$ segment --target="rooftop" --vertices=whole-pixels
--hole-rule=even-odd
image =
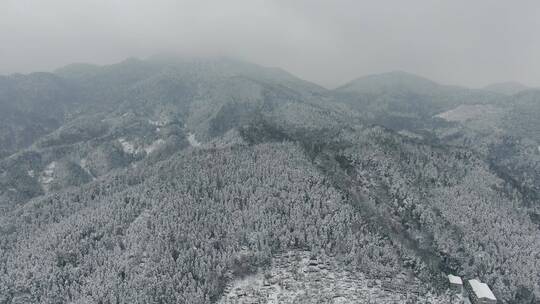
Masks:
[[[450,283],[453,284],[457,284],[462,285],[463,283],[461,277],[450,274],[449,273],[448,278]]]
[[[479,299],[482,298],[488,298],[486,299],[496,300],[496,299],[490,288],[489,288],[487,284],[481,282],[475,279],[473,279],[468,281],[473,291]]]

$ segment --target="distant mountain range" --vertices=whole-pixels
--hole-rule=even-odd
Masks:
[[[517,82],[500,82],[502,83],[497,83],[489,85],[483,88],[485,90],[501,94],[510,95],[512,95],[525,91],[534,89]]]
[[[540,297],[540,107],[540,91],[510,82],[477,89],[443,85],[402,71],[362,77],[331,91],[276,68],[269,68],[229,58],[180,58],[157,56],[144,60],[132,58],[113,65],[72,64],[52,73],[0,76],[0,303],[227,303],[245,289],[257,299],[267,293],[293,303],[297,294],[285,286],[304,286],[309,300],[352,303],[393,288],[381,303],[449,303],[454,295],[446,288],[446,274],[450,273],[487,282],[501,303],[536,303]],[[332,291],[318,292],[312,279],[319,277],[331,286],[347,286],[347,292]],[[291,275],[293,281],[278,283],[271,280]],[[297,258],[291,265],[275,264]],[[355,286],[369,281],[372,286]],[[323,273],[305,275],[309,270]]]

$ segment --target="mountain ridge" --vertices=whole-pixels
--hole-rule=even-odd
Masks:
[[[104,67],[77,65],[58,70],[58,75],[37,77],[61,77],[77,98],[52,99],[52,114],[62,113],[50,129],[33,133],[29,144],[0,159],[0,303],[39,302],[144,302],[212,303],[224,298],[228,285],[250,275],[268,279],[283,253],[300,252],[314,261],[332,258],[333,271],[341,275],[341,269],[360,273],[361,282],[374,280],[377,293],[385,287],[375,280],[401,284],[390,277],[408,277],[415,282],[405,300],[423,303],[445,303],[449,297],[444,274],[450,273],[487,282],[502,303],[533,303],[540,293],[539,265],[532,257],[540,248],[540,208],[537,183],[540,179],[540,153],[535,123],[540,95],[528,91],[513,96],[443,85],[402,72],[367,77],[368,88],[356,91],[327,90],[276,69],[225,59],[172,62],[157,58],[148,60],[132,59]],[[29,82],[16,97],[30,105],[62,94],[39,94],[59,88]],[[0,139],[7,143],[19,137],[11,123],[0,124]],[[486,115],[451,118],[473,108]],[[347,296],[368,301],[370,296],[349,292],[340,299],[348,303]],[[36,126],[28,109],[19,113],[28,119],[27,129]],[[284,272],[294,274],[297,283],[305,277],[292,268]],[[0,106],[16,101],[4,93]],[[310,298],[326,299],[310,287]],[[264,290],[264,282],[247,289]],[[281,295],[293,302],[293,291]],[[522,123],[503,127],[515,119]]]
[[[503,82],[495,83],[488,85],[482,88],[482,89],[499,93],[507,95],[512,95],[525,91],[530,90],[535,88],[530,87],[518,82],[512,81],[506,81],[508,82]]]

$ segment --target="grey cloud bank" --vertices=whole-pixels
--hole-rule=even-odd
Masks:
[[[432,1],[422,0],[404,1],[236,0],[232,1],[112,0],[79,1],[61,0],[5,0],[0,3],[0,74],[49,70],[72,62],[111,63],[131,56],[144,57],[163,52],[193,55],[223,55],[237,57],[260,64],[281,67],[305,79],[330,87],[336,86],[362,75],[403,69],[445,83],[473,86],[481,86],[494,82],[513,80],[536,86],[540,83],[540,34],[540,4],[536,1]]]

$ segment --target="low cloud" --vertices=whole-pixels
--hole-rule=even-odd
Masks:
[[[526,0],[517,2],[481,0],[475,1],[456,0],[452,1],[414,0],[410,1],[294,0],[239,0],[223,1],[197,0],[78,0],[5,0],[0,3],[0,74],[50,70],[71,62],[112,63],[131,56],[144,57],[163,52],[194,55],[224,55],[238,57],[260,64],[281,67],[305,79],[330,87],[336,86],[361,75],[396,70],[403,70],[425,76],[444,83],[479,86],[498,81],[514,80],[533,85],[540,85],[540,38],[536,32],[540,25],[540,2]]]

